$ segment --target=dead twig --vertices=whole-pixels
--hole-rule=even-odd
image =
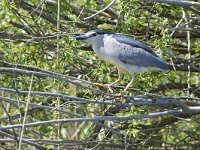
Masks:
[[[92,18],[103,12],[113,5],[116,1],[117,0],[114,0],[103,9],[92,15],[88,17],[84,18],[84,20],[87,20]]]

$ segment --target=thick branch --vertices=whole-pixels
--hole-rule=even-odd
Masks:
[[[149,0],[151,1],[163,3],[173,4],[174,5],[178,5],[183,7],[196,6],[200,6],[200,3],[198,2],[191,1],[187,1],[173,0]]]
[[[106,120],[111,121],[127,121],[135,119],[155,118],[165,116],[171,116],[181,114],[187,114],[200,113],[200,107],[190,107],[190,111],[186,112],[182,112],[182,110],[181,109],[177,110],[172,110],[161,112],[153,113],[142,115],[125,116],[121,117],[109,116],[103,116],[88,118],[78,118],[64,119],[60,119],[47,121],[39,122],[24,124],[18,124],[5,126],[1,126],[0,129],[1,130],[11,129],[16,128],[22,128],[22,126],[27,127],[31,127],[40,125],[51,124],[60,123],[77,122],[94,122]]]

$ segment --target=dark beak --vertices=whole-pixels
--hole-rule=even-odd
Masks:
[[[81,34],[83,35],[76,36],[75,39],[78,40],[87,40],[85,39],[89,38],[89,36],[85,34]]]

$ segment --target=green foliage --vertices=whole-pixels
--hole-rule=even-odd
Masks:
[[[199,87],[200,83],[199,73],[200,63],[199,59],[200,49],[198,7],[184,7],[163,3],[156,3],[151,1],[129,0],[119,0],[107,10],[93,18],[87,20],[83,19],[104,8],[111,0],[98,1],[82,0],[73,0],[61,1],[60,15],[60,29],[57,28],[57,16],[58,12],[57,1],[53,4],[49,1],[31,0],[20,1],[2,0],[0,4],[0,68],[12,69],[15,71],[0,71],[0,96],[15,100],[15,102],[9,102],[0,98],[2,107],[0,119],[2,126],[14,125],[23,123],[24,112],[27,111],[26,124],[30,123],[66,119],[94,117],[101,116],[114,116],[118,117],[131,116],[138,116],[180,109],[180,106],[174,103],[155,105],[156,102],[171,100],[184,101],[187,106],[199,106],[200,93]],[[161,148],[172,149],[193,148],[195,142],[199,140],[200,131],[198,123],[199,114],[178,114],[150,119],[143,118],[121,121],[77,122],[66,122],[55,124],[50,123],[24,129],[24,139],[32,138],[38,145],[50,149],[57,149],[59,144],[65,149],[85,149],[89,148],[106,149],[132,149],[136,147],[140,149],[157,149]],[[104,61],[82,43],[74,40],[75,34],[96,28],[105,29],[114,32],[126,34],[151,46],[158,56],[167,61],[170,67],[168,72],[163,73],[153,72],[145,72],[137,75],[132,85],[124,97],[114,97],[108,94],[106,88],[94,85],[94,83],[112,83],[118,78],[117,69],[112,65]],[[129,74],[125,74],[122,82],[118,85],[113,87],[114,94],[120,93],[130,80]],[[186,23],[183,19],[176,31],[174,29],[182,18],[184,11],[189,22],[190,40],[187,39]],[[21,129],[16,130],[1,131],[10,134],[14,137],[21,133]],[[190,42],[191,64],[191,70],[188,71],[189,54],[188,49],[188,42]],[[11,142],[5,142],[5,145],[12,149],[17,147]],[[23,144],[31,149],[35,146],[25,142]],[[30,96],[28,110],[26,110],[26,104]],[[1,137],[9,138],[4,135],[0,133]],[[187,98],[189,91],[191,98]],[[41,105],[40,109],[35,105]],[[38,109],[34,112],[29,110]],[[58,38],[57,33],[61,33]],[[139,102],[142,104],[134,104]]]

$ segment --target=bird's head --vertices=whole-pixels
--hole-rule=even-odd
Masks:
[[[102,30],[90,30],[92,31],[88,31],[88,32],[75,37],[76,40],[78,40],[86,42],[90,44],[94,44],[100,41],[102,41],[105,34],[109,34],[110,33]]]

